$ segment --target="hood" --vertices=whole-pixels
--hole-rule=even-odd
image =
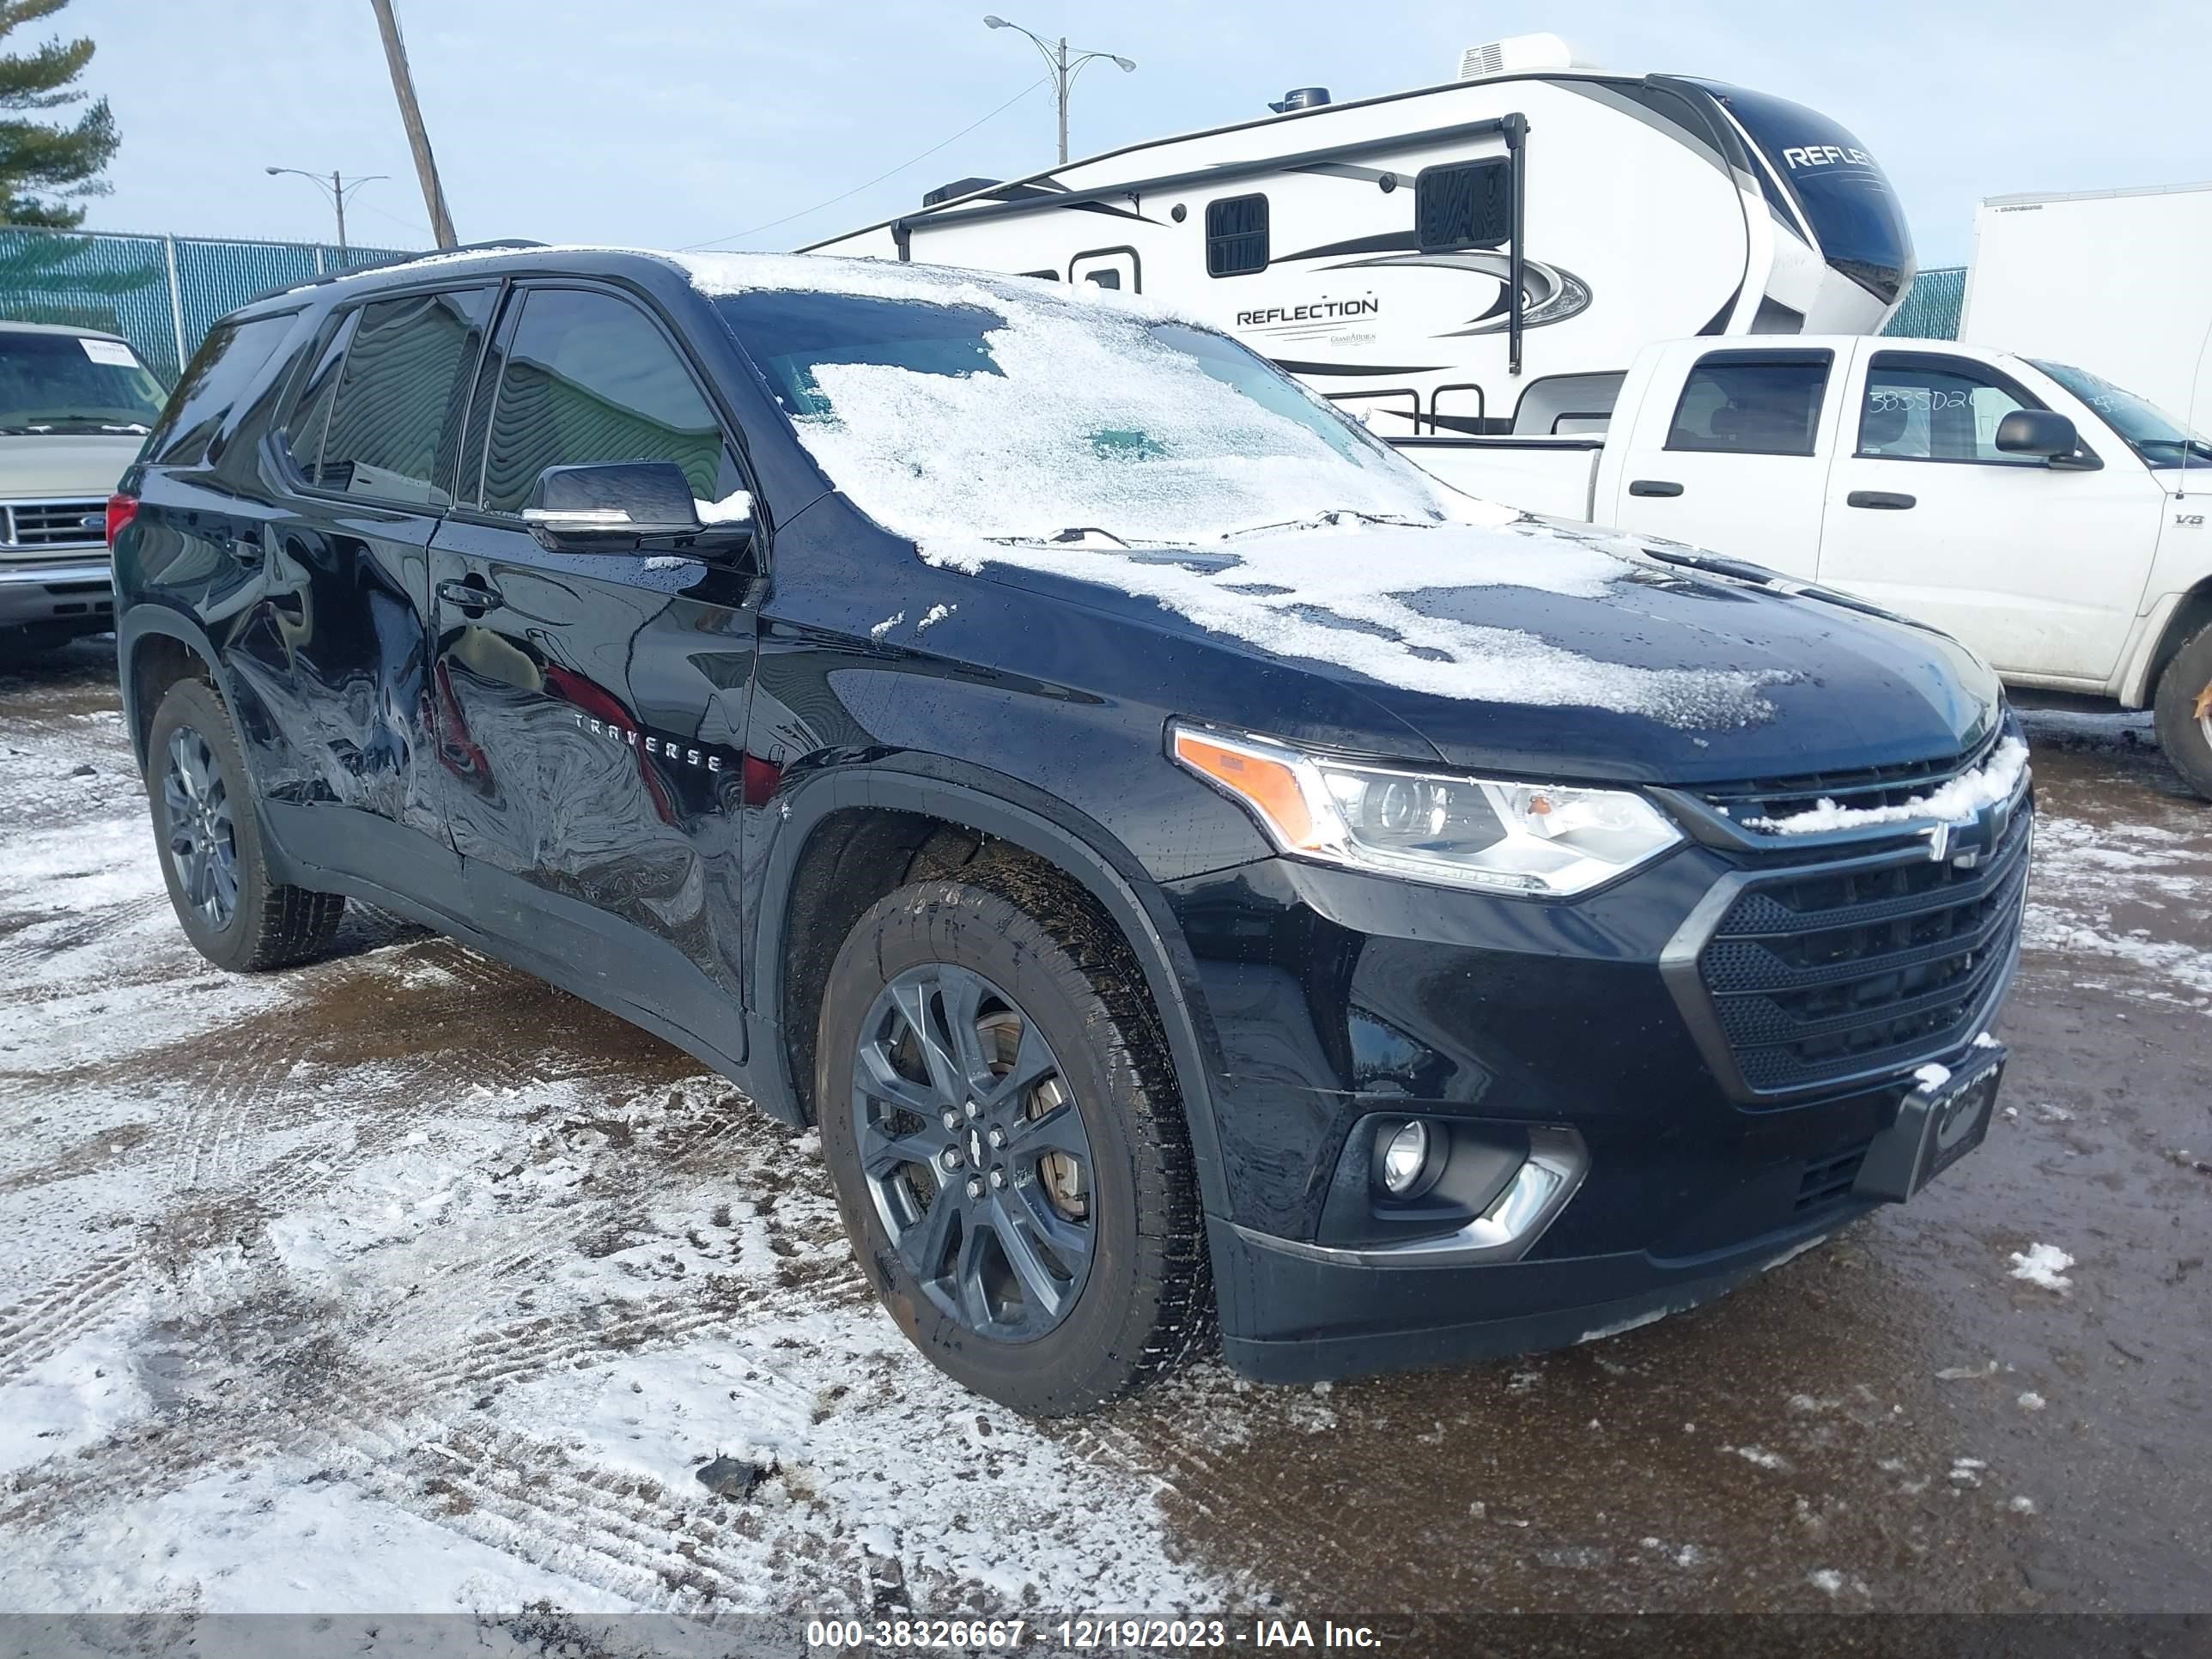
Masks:
[[[1378,742],[1401,753],[1407,727],[1452,765],[1514,774],[1677,784],[1782,777],[1948,757],[1979,741],[2000,717],[2001,690],[1987,666],[1945,635],[1740,564],[1708,564],[1686,550],[1521,520],[1503,526],[1341,526],[1239,540],[1205,551],[1111,546],[924,548],[930,562],[1115,613],[1229,653],[1327,678],[1376,706]],[[1189,708],[1194,718],[1224,718],[1223,711]]]
[[[121,476],[135,460],[144,441],[143,434],[52,434],[0,435],[0,499],[105,499],[113,492]]]

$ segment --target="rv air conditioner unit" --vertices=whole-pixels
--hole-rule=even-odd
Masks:
[[[1571,48],[1557,33],[1537,33],[1510,37],[1471,47],[1462,53],[1457,78],[1464,82],[1499,75],[1565,70],[1577,66]]]

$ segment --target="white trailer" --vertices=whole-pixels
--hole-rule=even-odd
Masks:
[[[2086,366],[2199,428],[2212,427],[2212,182],[2175,186],[1986,198],[1979,206],[1959,333],[1961,341]]]
[[[1291,94],[1273,117],[1134,145],[1009,182],[973,179],[934,192],[914,211],[805,250],[968,266],[1145,292],[1227,331],[1364,417],[1381,436],[1601,431],[1624,373],[1642,345],[1672,336],[1872,332],[1890,315],[1914,272],[1909,232],[1881,170],[1855,137],[1826,117],[1774,97],[1692,77],[1607,73],[1579,65],[1558,37],[1536,34],[1469,50],[1458,82],[1340,104],[1316,88]]]

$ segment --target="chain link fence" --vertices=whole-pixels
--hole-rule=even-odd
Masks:
[[[1966,266],[1926,269],[1917,273],[1905,301],[1883,331],[1886,336],[1955,340],[1961,317],[1966,274]]]
[[[408,256],[408,251],[354,246],[46,230],[0,225],[0,319],[94,326],[125,337],[149,367],[171,384],[215,319],[258,295],[333,272]]]

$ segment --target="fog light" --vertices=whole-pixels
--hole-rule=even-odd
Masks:
[[[1428,1158],[1431,1137],[1425,1123],[1418,1120],[1407,1121],[1396,1130],[1387,1143],[1381,1163],[1382,1181],[1386,1190],[1393,1196],[1403,1196],[1412,1191],[1421,1177]]]

